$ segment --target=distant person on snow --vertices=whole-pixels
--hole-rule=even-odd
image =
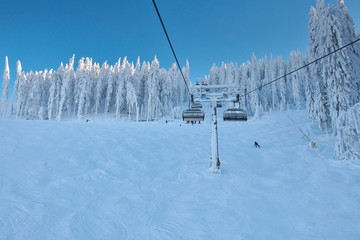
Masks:
[[[254,144],[255,148],[260,148],[260,144],[259,146],[258,142],[255,141]]]

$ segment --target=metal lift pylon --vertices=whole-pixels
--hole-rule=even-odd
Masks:
[[[211,144],[212,150],[210,160],[209,172],[216,173],[221,173],[221,168],[220,170],[221,163],[219,158],[218,141],[218,132],[217,123],[218,125],[217,118],[217,108],[216,110],[217,105],[216,102],[212,102],[212,133]]]
[[[195,100],[198,102],[210,102],[212,110],[212,123],[211,146],[211,154],[210,161],[209,172],[216,173],[222,173],[220,168],[221,164],[219,156],[218,139],[218,132],[217,109],[217,105],[220,103],[239,102],[239,93],[238,95],[239,90],[237,86],[219,85],[197,85],[192,87],[193,97],[192,98],[193,102]]]

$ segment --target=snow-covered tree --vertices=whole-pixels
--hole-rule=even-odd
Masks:
[[[140,58],[138,58],[135,67],[133,62],[129,63],[125,57],[121,63],[121,58],[113,67],[104,62],[102,67],[97,63],[93,63],[91,58],[80,58],[77,70],[74,70],[74,55],[65,67],[61,64],[57,71],[50,70],[31,72],[25,74],[22,70],[20,60],[17,65],[17,77],[14,87],[14,95],[16,95],[16,116],[21,117],[45,119],[56,119],[61,120],[65,112],[69,118],[73,117],[79,118],[104,111],[105,114],[112,113],[118,118],[127,114],[136,115],[136,119],[155,119],[162,116],[174,114],[174,110],[181,106],[183,99],[188,99],[184,82],[175,65],[168,72],[164,69],[160,69],[156,56],[150,67],[150,62],[144,62],[141,68],[140,63]],[[189,62],[184,68],[185,78],[189,84]]]
[[[113,66],[110,66],[109,71],[109,76],[107,81],[106,94],[105,102],[104,113],[107,114],[111,111],[111,106],[114,106],[114,96],[115,94],[114,89],[116,89],[115,86],[115,71]],[[120,59],[119,60],[120,62]]]
[[[60,66],[57,71],[58,72],[54,72],[51,79],[49,92],[48,107],[48,119],[52,121],[53,116],[56,116],[59,110],[60,97],[61,91],[61,86],[63,81],[64,71],[63,63],[62,62]]]
[[[223,61],[222,64],[219,69],[219,80],[218,84],[221,85],[227,84],[230,83],[226,81],[229,79],[226,78],[227,70],[227,66]]]
[[[116,111],[116,118],[120,118],[122,112],[125,112],[126,107],[126,83],[130,77],[131,71],[130,65],[128,61],[127,62],[127,57],[125,57],[121,66],[119,64],[115,69],[115,80],[117,88],[116,89],[116,99],[115,103]]]
[[[1,99],[1,104],[4,110],[4,114],[6,110],[5,110],[8,99],[9,91],[10,73],[8,61],[8,57],[6,55],[5,62],[5,66],[3,76],[2,92]]]
[[[279,85],[278,80],[277,82],[273,82],[271,85],[271,105],[273,110],[279,109],[280,103],[279,90],[278,83]],[[269,63],[269,81],[273,81],[279,77],[279,67],[277,63],[277,59],[272,57]]]
[[[261,111],[269,111],[271,107],[271,88],[269,87],[262,87],[264,88],[260,88],[260,97],[259,95],[260,101]],[[260,60],[260,86],[262,86],[270,81],[270,73],[269,62],[267,56],[264,57],[264,58]]]
[[[212,85],[218,85],[220,83],[220,79],[219,68],[214,64],[216,63],[214,63],[210,70],[209,79],[209,84]]]
[[[75,74],[74,69],[74,63],[75,55],[73,55],[69,62],[65,67],[63,82],[62,86],[61,87],[60,98],[59,109],[57,117],[57,120],[61,121],[63,111],[65,110],[69,112],[68,113],[69,115],[70,107],[70,103],[72,103],[71,99],[72,97]]]
[[[147,101],[149,98],[148,80],[150,65],[144,61],[141,68],[140,72],[139,81],[139,100],[138,98],[139,104],[139,118],[140,116],[141,120],[145,120],[147,115],[148,110],[147,109],[148,106]],[[178,94],[180,95],[180,93],[178,90]],[[179,86],[179,82],[178,85],[176,86]]]
[[[336,149],[338,156],[342,159],[360,159],[360,103],[358,103],[352,107],[346,112],[341,112],[341,113],[337,121],[337,136]]]
[[[350,46],[340,52],[332,55],[316,63],[311,66],[311,74],[314,80],[319,82],[314,85],[319,87],[314,91],[322,96],[315,99],[315,119],[320,122],[320,126],[336,133],[336,125],[337,119],[341,112],[345,112],[359,100],[359,95],[358,88],[360,79],[358,77],[359,74],[360,54],[355,46]],[[324,0],[317,0],[317,8],[311,8],[309,26],[310,34],[311,56],[315,59],[339,48],[355,40],[356,36],[354,28],[354,24],[344,4],[344,0],[338,0],[337,6],[325,6]],[[323,117],[318,117],[320,112]]]
[[[306,107],[308,115],[308,117],[314,121],[315,121],[314,107],[315,99],[315,92],[314,82],[310,74],[310,69],[308,66],[305,71],[305,91]],[[307,58],[307,62],[310,62],[310,54],[308,51]]]
[[[279,83],[280,103],[280,110],[282,111],[286,110],[287,103],[286,99],[287,101],[287,79],[286,77],[279,79]],[[279,74],[279,77],[284,76],[286,73],[286,68],[285,63],[282,57],[278,57],[277,62]]]
[[[128,113],[129,119],[130,121],[133,111],[135,110],[136,115],[136,119],[138,122],[138,106],[136,92],[134,87],[132,83],[129,81],[127,84],[126,101],[128,105]]]
[[[148,110],[147,116],[147,120],[150,120],[157,119],[158,115],[159,100],[159,62],[155,55],[155,57],[151,64],[149,74],[149,80],[148,78],[149,86],[149,91],[148,106],[147,110]]]
[[[108,66],[107,62],[104,62],[100,70],[99,77],[96,82],[95,93],[95,114],[97,115],[99,111],[101,104],[101,102],[105,99],[106,93],[106,87],[108,82],[109,74],[109,64]]]

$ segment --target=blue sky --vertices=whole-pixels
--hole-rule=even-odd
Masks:
[[[13,83],[16,73],[16,60],[21,60],[24,71],[58,68],[61,62],[66,63],[72,55],[76,54],[76,62],[81,57],[92,57],[95,62],[114,64],[119,57],[127,56],[129,61],[135,61],[139,55],[142,61],[152,61],[156,54],[160,62],[160,66],[167,69],[175,62],[155,11],[151,0],[106,0],[98,1],[80,0],[74,1],[64,0],[60,1],[50,0],[1,0],[0,9],[0,23],[1,27],[0,46],[1,69],[3,69],[5,56],[9,57],[11,76]],[[157,4],[181,65],[185,66],[186,58],[190,63],[191,81],[208,74],[213,63],[220,65],[222,61],[242,63],[251,59],[253,51],[259,58],[268,55],[288,57],[291,50],[300,50],[304,55],[308,44],[308,13],[311,5],[315,5],[316,0],[254,0],[250,1],[230,0],[156,0]],[[355,23],[356,31],[360,31],[360,0],[344,0]],[[326,0],[326,3],[336,4],[336,0]]]

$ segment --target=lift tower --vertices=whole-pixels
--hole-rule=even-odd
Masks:
[[[211,149],[212,147],[210,161],[209,172],[217,173],[221,173],[220,168],[221,164],[219,156],[218,143],[218,130],[217,111],[217,107],[224,103],[230,103],[228,102],[239,103],[239,91],[238,87],[234,86],[222,85],[194,85],[191,90],[194,97],[194,101],[199,102],[210,102],[212,110],[212,126]]]

